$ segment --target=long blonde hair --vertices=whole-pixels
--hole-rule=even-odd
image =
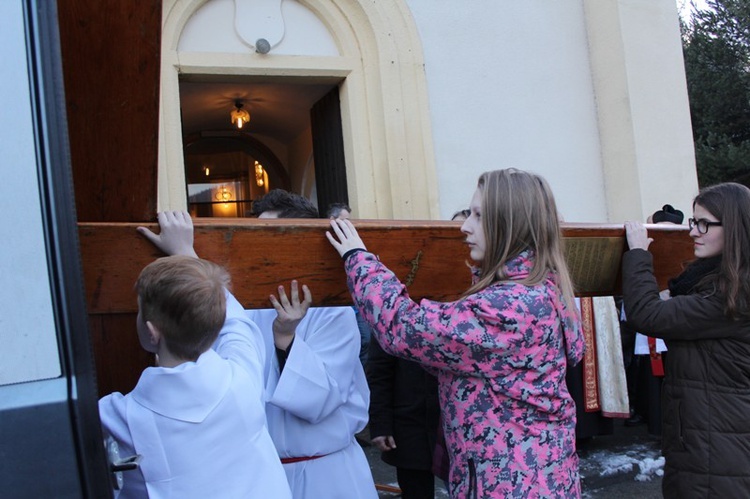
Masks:
[[[478,181],[478,189],[482,192],[481,203],[482,222],[487,247],[480,268],[480,278],[465,294],[474,293],[496,282],[508,280],[504,265],[525,250],[534,251],[533,266],[528,276],[519,282],[526,285],[535,285],[544,281],[550,272],[554,273],[556,283],[567,305],[574,308],[574,290],[562,249],[562,239],[555,199],[547,183],[542,176],[512,168],[482,173]]]

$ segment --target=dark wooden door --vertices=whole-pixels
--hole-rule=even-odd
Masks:
[[[349,204],[348,196],[341,116],[341,111],[338,87],[335,87],[317,102],[311,109],[311,122],[318,208],[321,216],[325,216],[329,204],[336,202]]]

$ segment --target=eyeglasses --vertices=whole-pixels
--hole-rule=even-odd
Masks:
[[[688,224],[691,230],[697,227],[698,232],[701,234],[707,234],[709,227],[714,226],[722,226],[722,222],[716,222],[700,219],[688,218]]]

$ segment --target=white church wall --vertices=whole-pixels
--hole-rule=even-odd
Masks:
[[[610,220],[616,222],[630,219],[643,220],[668,202],[686,213],[691,213],[691,202],[698,190],[687,90],[676,4],[671,0],[585,0],[595,94],[597,98],[603,167]]]
[[[583,8],[580,1],[512,1],[482,0],[457,8],[455,2],[427,0],[408,0],[423,43],[439,184],[441,213],[444,219],[468,203],[480,173],[492,169],[514,167],[539,172],[550,182],[564,218],[569,221],[605,222],[607,218],[595,102],[590,70]]]
[[[535,171],[547,177],[555,193],[561,213],[566,221],[617,222],[644,218],[668,201],[689,213],[690,201],[698,190],[676,4],[671,0],[578,0],[548,1],[476,0],[458,10],[453,2],[426,0],[407,0],[422,40],[427,78],[442,218],[446,218],[466,202],[481,171],[511,166]]]
[[[392,59],[380,57],[381,77],[369,72],[366,91],[357,87],[357,101],[349,99],[348,79],[343,91],[342,113],[350,113],[358,124],[345,129],[345,140],[358,144],[356,153],[347,152],[351,170],[350,195],[366,217],[388,217],[407,218],[416,216],[401,206],[423,198],[436,199],[438,217],[444,219],[467,204],[481,171],[512,166],[541,173],[550,182],[566,222],[621,222],[626,219],[643,219],[667,201],[686,211],[697,188],[675,0],[473,0],[459,6],[445,0],[403,0],[415,25],[418,41],[409,43],[403,35],[390,37],[392,26],[377,18],[387,6],[360,5],[372,16],[372,38],[366,50],[384,50],[385,40],[423,52],[426,90],[414,95],[404,92],[405,98],[414,99],[426,94],[429,110],[424,119],[411,113],[405,122],[429,122],[431,140],[425,140],[424,158],[411,157],[420,147],[379,155],[374,152],[398,150],[398,144],[381,147],[382,141],[368,142],[362,136],[389,137],[388,129],[400,126],[390,114],[384,120],[377,99],[370,101],[379,84],[394,84],[384,65]],[[328,63],[345,58],[362,50],[336,30],[330,16],[324,22],[304,5],[318,2],[281,1],[285,22],[285,35],[265,60],[247,54],[248,48],[233,31],[215,29],[231,18],[232,0],[214,0],[201,6],[186,23],[179,39],[180,62],[189,61],[193,54],[209,51],[217,66],[236,67],[240,58],[259,72],[264,60],[273,68],[277,56]],[[422,172],[413,159],[421,159],[430,171],[433,159],[436,178],[425,182],[404,167]],[[347,78],[362,83],[355,63]],[[390,177],[409,174],[412,183]],[[164,74],[162,86],[176,75]],[[170,148],[179,154],[179,140]],[[405,164],[392,164],[395,157]],[[165,64],[173,64],[166,53]]]

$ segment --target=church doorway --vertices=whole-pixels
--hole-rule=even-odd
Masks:
[[[180,108],[183,142],[183,151],[188,208],[196,217],[251,217],[252,202],[272,189],[279,188],[302,194],[318,205],[323,216],[330,202],[348,202],[339,95],[340,78],[234,76],[226,75],[181,75],[179,81]]]

